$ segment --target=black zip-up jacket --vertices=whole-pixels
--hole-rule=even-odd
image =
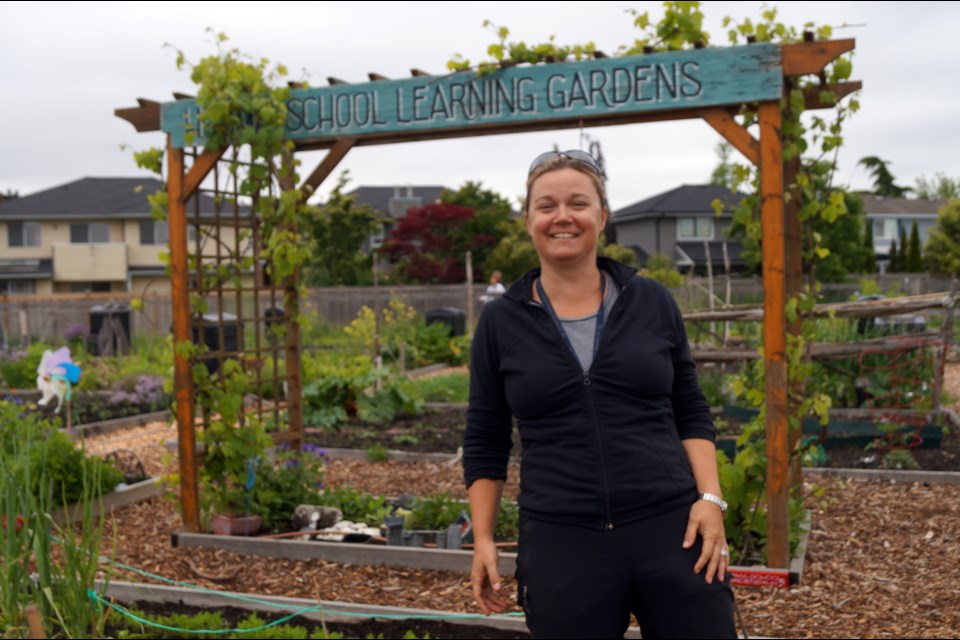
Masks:
[[[546,310],[532,299],[532,285],[540,270],[530,271],[502,296],[484,306],[474,337],[471,355],[470,397],[464,446],[465,481],[468,487],[478,478],[505,479],[512,439],[512,416],[517,418],[522,444],[520,508],[530,518],[608,529],[695,501],[697,487],[681,440],[691,438],[716,439],[708,405],[698,385],[681,314],[670,292],[656,281],[636,275],[631,267],[600,257],[597,266],[612,275],[620,296],[606,317],[599,350],[589,370],[585,373],[563,340]]]

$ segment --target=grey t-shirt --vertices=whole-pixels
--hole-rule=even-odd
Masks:
[[[559,318],[563,328],[575,351],[584,371],[588,371],[592,365],[597,313],[578,318]],[[619,292],[608,273],[604,272],[606,279],[606,290],[603,303],[605,317],[608,317],[611,309],[619,296]]]

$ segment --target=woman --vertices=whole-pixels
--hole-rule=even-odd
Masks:
[[[634,612],[644,637],[735,637],[723,520],[723,509],[715,456],[715,432],[696,375],[680,313],[668,290],[624,265],[597,256],[597,242],[609,217],[601,171],[592,156],[580,151],[542,153],[530,166],[524,210],[527,228],[541,263],[502,295],[485,306],[474,337],[464,465],[473,518],[475,546],[472,576],[474,594],[483,613],[502,612],[507,604],[502,595],[493,533],[512,440],[512,420],[517,418],[522,441],[520,543],[517,562],[518,597],[534,637],[622,637]]]

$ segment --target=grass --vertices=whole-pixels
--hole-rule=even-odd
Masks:
[[[425,402],[446,402],[467,403],[469,395],[469,373],[465,371],[457,371],[457,372],[418,379],[416,383],[423,395]]]

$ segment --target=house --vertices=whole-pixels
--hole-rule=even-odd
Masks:
[[[440,186],[411,186],[402,187],[398,186],[361,186],[345,195],[356,197],[356,205],[368,205],[381,214],[384,221],[378,230],[372,234],[363,247],[364,252],[374,250],[381,246],[396,221],[406,216],[407,212],[410,208],[419,208],[439,201],[441,195],[447,188]]]
[[[87,177],[26,196],[0,201],[0,293],[25,293],[42,294],[93,291],[142,291],[149,284],[151,292],[167,292],[170,286],[161,252],[168,252],[168,221],[152,219],[148,195],[164,187],[159,180],[151,178],[91,178]],[[200,219],[213,219],[217,206],[212,197],[201,194],[199,201]],[[223,229],[221,237],[228,245],[236,238],[231,227]],[[191,225],[188,229],[188,238],[195,243],[197,229]],[[197,200],[191,200],[187,206],[188,215],[197,210]],[[230,205],[222,203],[222,214],[233,213]],[[239,207],[245,216],[249,215],[248,207]]]
[[[900,252],[909,239],[913,223],[917,223],[921,247],[926,244],[930,230],[936,225],[939,209],[947,204],[947,200],[934,200],[912,199],[881,196],[869,193],[859,193],[864,205],[866,219],[872,226],[873,242],[880,272],[885,273],[888,267],[891,245],[895,239]]]
[[[743,196],[724,187],[709,184],[705,185],[684,185],[615,211],[611,221],[618,244],[633,249],[642,267],[655,254],[662,254],[671,258],[678,269],[685,271],[692,269],[698,273],[705,273],[708,258],[715,273],[724,271],[724,244],[727,229],[732,221],[732,209]],[[742,247],[738,241],[726,241],[727,253],[733,270],[741,270],[744,266],[741,257]],[[718,216],[713,206],[715,199],[724,204],[723,212]]]

